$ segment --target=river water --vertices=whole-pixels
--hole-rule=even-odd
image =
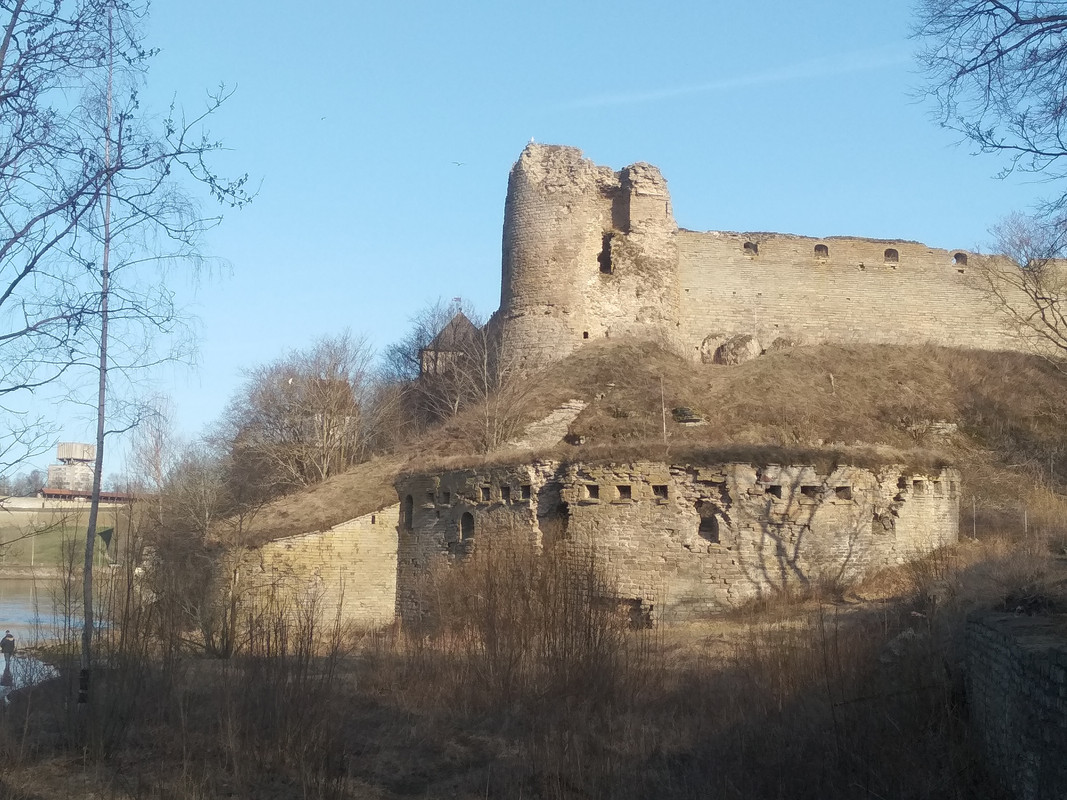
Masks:
[[[21,651],[26,648],[55,638],[62,625],[62,616],[55,612],[56,605],[55,581],[48,579],[0,579],[0,636],[8,630],[15,636],[17,652],[9,664],[4,664],[0,684],[0,699],[6,698],[7,694],[14,689],[44,680],[57,674],[52,667]]]

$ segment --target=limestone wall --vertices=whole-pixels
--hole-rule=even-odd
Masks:
[[[1062,618],[1030,617],[981,612],[969,617],[967,631],[968,702],[972,726],[983,748],[992,772],[997,775],[1019,800],[1052,800],[1067,797],[1067,627]]]
[[[637,599],[661,619],[720,610],[757,597],[823,582],[847,583],[878,568],[903,562],[958,538],[959,473],[948,468],[931,475],[906,474],[894,466],[877,472],[844,466],[825,476],[806,466],[758,467],[741,463],[702,467],[645,462],[600,466],[540,462],[533,465],[404,477],[397,485],[402,501],[399,543],[398,612],[405,615],[419,610],[419,575],[449,559],[459,559],[490,536],[512,541],[523,535],[535,545],[560,548],[584,561],[591,553],[604,564],[623,597]],[[402,510],[411,497],[411,517]]]
[[[939,250],[914,242],[835,237],[820,239],[773,233],[697,233],[676,228],[666,181],[655,167],[640,162],[617,172],[595,165],[572,147],[531,144],[524,151],[509,176],[503,235],[501,305],[493,320],[504,339],[503,356],[512,365],[539,366],[563,357],[590,339],[631,335],[655,339],[693,359],[701,358],[701,342],[713,335],[754,334],[765,348],[780,338],[802,343],[824,342],[923,343],[995,349],[1018,349],[1024,345],[1010,332],[977,286],[975,253]]]
[[[374,626],[391,623],[394,615],[396,588],[396,533],[400,506],[394,506],[347,521],[326,531],[303,534],[272,541],[255,551],[252,570],[264,583],[301,601],[315,599],[325,619],[332,620],[339,609],[344,620],[361,625]]]
[[[778,234],[704,233],[681,231],[677,234],[685,348],[690,357],[697,357],[704,337],[718,333],[755,335],[766,348],[779,336],[802,344],[827,341],[909,344],[932,342],[943,345],[1012,350],[1020,345],[976,286],[972,253],[932,249],[917,243],[836,237],[820,239]]]

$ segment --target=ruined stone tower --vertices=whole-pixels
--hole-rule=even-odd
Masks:
[[[677,228],[666,182],[657,168],[641,162],[617,171],[594,164],[572,146],[529,144],[510,173],[504,217],[501,306],[491,322],[500,335],[505,366],[535,368],[547,365],[589,342],[627,335],[654,340],[695,361],[708,360],[718,345],[738,335],[752,336],[756,347],[827,342],[933,344],[991,349],[1018,349],[1028,345],[996,312],[967,259],[982,258],[965,250],[940,250],[912,241],[833,237],[817,238],[775,233],[697,232]]]
[[[618,172],[591,163],[575,147],[529,144],[511,171],[504,214],[501,305],[493,323],[501,326],[505,360],[533,368],[562,357],[587,340],[636,333],[670,342],[678,325],[680,304],[675,241],[676,228],[666,183],[658,169],[647,164],[634,164]]]

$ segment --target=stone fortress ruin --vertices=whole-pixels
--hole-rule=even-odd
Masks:
[[[463,558],[484,539],[503,547],[555,548],[581,564],[591,557],[606,565],[623,601],[633,603],[642,615],[664,620],[729,608],[746,601],[789,590],[820,585],[842,586],[880,567],[895,565],[957,539],[960,475],[948,467],[925,475],[889,465],[877,471],[841,465],[821,475],[813,466],[757,466],[737,463],[699,466],[641,462],[605,465],[536,461],[530,464],[404,476],[396,485],[401,496],[397,580],[397,612],[406,618],[416,617],[428,604],[422,578],[447,559]]]
[[[589,340],[630,335],[657,340],[692,360],[711,360],[717,348],[732,336],[751,336],[763,346],[836,342],[914,344],[924,342],[987,349],[1017,349],[1020,341],[991,311],[985,296],[969,278],[969,263],[976,255],[964,250],[938,250],[915,242],[838,237],[816,238],[774,233],[697,232],[677,228],[666,182],[657,167],[638,162],[617,172],[590,162],[577,148],[530,143],[511,170],[504,214],[501,305],[492,322],[502,330],[505,357],[511,363],[540,366],[563,357]]]
[[[396,483],[399,504],[315,534],[275,542],[264,553],[264,570],[274,573],[292,561],[305,565],[289,572],[325,592],[331,582],[375,587],[372,600],[340,609],[352,619],[372,624],[426,612],[425,579],[436,568],[454,564],[485,543],[517,543],[600,559],[617,581],[622,599],[661,619],[718,609],[787,589],[827,582],[840,585],[956,541],[959,525],[960,475],[953,467],[907,468],[888,454],[875,464],[731,463],[654,462],[594,463],[577,448],[567,461],[538,459],[528,440],[504,466],[403,474]],[[503,226],[501,306],[488,323],[508,368],[539,369],[596,340],[628,337],[655,341],[695,362],[716,361],[739,342],[751,358],[766,349],[823,342],[916,344],[923,343],[997,350],[1020,349],[1025,346],[993,310],[975,279],[982,257],[965,250],[942,250],[907,241],[837,237],[815,238],[773,233],[695,232],[677,228],[666,182],[656,167],[641,162],[617,171],[591,163],[577,148],[530,143],[510,172]],[[565,412],[564,406],[539,423],[542,427]],[[348,539],[369,537],[353,551]],[[384,521],[396,539],[382,539]]]

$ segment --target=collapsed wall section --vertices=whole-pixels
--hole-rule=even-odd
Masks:
[[[844,585],[885,566],[899,564],[958,538],[959,474],[949,467],[930,474],[912,474],[890,466],[877,472],[845,466],[823,475],[810,466],[674,465],[645,462],[604,465],[544,462],[528,467],[409,476],[397,483],[402,498],[398,613],[420,613],[426,598],[418,582],[431,568],[445,568],[478,547],[515,541],[556,549],[586,564],[591,554],[617,583],[620,597],[638,601],[662,619],[726,609],[752,599],[821,584]],[[406,523],[403,507],[410,497],[412,512]]]
[[[596,165],[575,148],[531,143],[523,152],[509,176],[503,228],[501,305],[492,322],[502,339],[502,356],[510,366],[538,367],[563,357],[587,340],[630,334],[670,339],[679,328],[679,304],[674,237],[676,229],[666,183],[656,167],[638,163],[618,172]]]

